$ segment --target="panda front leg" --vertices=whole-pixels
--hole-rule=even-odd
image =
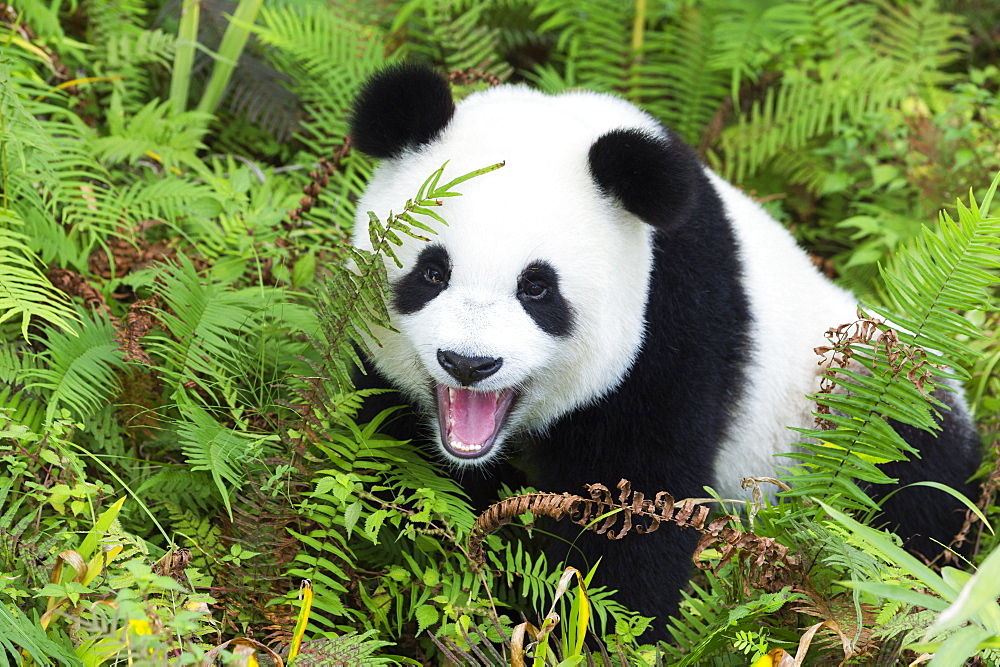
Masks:
[[[692,572],[692,554],[700,537],[696,530],[682,530],[671,524],[662,524],[655,532],[640,534],[633,530],[621,539],[612,540],[564,520],[553,526],[553,539],[547,551],[554,563],[574,566],[585,574],[593,567],[598,566],[591,586],[602,586],[615,591],[614,599],[629,609],[656,619],[640,640],[646,642],[669,641],[670,637],[667,628],[668,618],[677,614],[682,591],[687,585]]]
[[[916,483],[930,481],[946,485],[975,501],[978,494],[978,485],[970,481],[981,460],[981,444],[961,393],[938,389],[935,395],[951,409],[943,413],[940,432],[932,433],[893,421],[893,426],[902,437],[919,451],[919,456],[911,456],[910,460],[885,464],[880,467],[889,476],[898,479],[897,485],[870,488],[869,493],[877,500],[884,498],[881,515],[877,520],[902,538],[907,549],[929,560],[934,559],[960,530],[965,520],[965,505],[945,492],[924,486],[908,486]]]
[[[598,406],[576,412],[554,425],[539,442],[528,448],[538,460],[528,468],[537,471],[531,480],[540,491],[569,492],[586,496],[585,484],[601,483],[610,488],[617,499],[616,485],[622,478],[630,480],[632,488],[650,497],[663,490],[678,500],[704,496],[704,486],[712,484],[712,451],[719,422],[707,419],[683,420],[669,408],[653,405],[650,413],[681,425],[672,433],[662,428],[650,428],[650,422],[621,409],[618,393]],[[546,549],[552,563],[564,562],[586,572],[596,564],[597,568],[592,584],[619,591],[614,598],[632,610],[657,619],[641,640],[646,641],[668,640],[667,619],[677,613],[682,590],[686,587],[693,569],[692,556],[700,533],[663,522],[655,532],[641,534],[634,529],[622,538],[614,541],[564,519],[551,527],[554,535]],[[679,398],[673,405],[687,408]],[[689,415],[699,414],[693,410],[686,410]]]

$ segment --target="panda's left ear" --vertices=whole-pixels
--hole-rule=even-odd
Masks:
[[[619,129],[608,132],[596,140],[589,150],[589,168],[593,179],[604,194],[615,199],[627,210],[654,227],[671,231],[681,225],[693,212],[697,189],[704,176],[700,162],[693,150],[672,133],[663,138],[638,129]]]

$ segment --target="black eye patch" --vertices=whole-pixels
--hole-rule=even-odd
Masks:
[[[392,301],[394,309],[399,313],[404,315],[417,312],[446,288],[450,279],[451,266],[449,255],[443,246],[435,244],[426,247],[421,251],[413,268],[401,279],[392,286]]]
[[[553,336],[566,336],[572,331],[573,323],[572,309],[559,291],[559,277],[554,268],[546,262],[538,261],[526,267],[519,277],[517,287],[517,297],[525,311],[541,330]]]

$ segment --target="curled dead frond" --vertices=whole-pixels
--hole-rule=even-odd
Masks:
[[[85,277],[72,270],[59,268],[52,268],[48,273],[48,277],[53,286],[57,288],[69,296],[81,298],[86,306],[106,316],[110,316],[110,310],[102,293],[91,285]]]
[[[151,366],[153,362],[141,344],[142,339],[157,323],[155,312],[159,305],[159,296],[154,294],[151,298],[138,300],[130,304],[126,317],[126,321],[123,327],[116,325],[116,337],[124,354],[125,361],[131,361]]]
[[[709,521],[709,508],[690,498],[677,503],[669,493],[662,491],[649,499],[640,491],[633,491],[628,480],[622,479],[617,486],[619,493],[616,501],[606,486],[599,484],[587,485],[590,499],[576,494],[534,493],[511,497],[493,505],[478,517],[469,539],[469,555],[478,562],[483,562],[483,541],[485,537],[526,512],[559,520],[565,517],[589,530],[612,539],[622,539],[633,529],[640,534],[655,532],[662,522],[670,522],[681,528],[691,528],[703,533],[693,557],[700,568],[716,571],[736,556],[748,567],[748,584],[756,588],[774,592],[792,583],[800,565],[798,557],[773,539],[738,530],[731,525],[736,518],[728,514]],[[719,551],[720,559],[714,567],[697,561],[700,554],[710,547]]]
[[[925,384],[932,379],[936,370],[940,370],[941,366],[930,361],[926,352],[923,348],[901,342],[898,332],[881,319],[869,317],[858,311],[858,320],[829,329],[825,334],[832,344],[814,348],[815,353],[821,357],[819,364],[823,367],[819,395],[834,393],[837,384],[834,378],[839,370],[851,368],[857,346],[870,347],[875,354],[881,349],[885,355],[888,367],[894,377],[906,370],[906,378],[925,396],[929,394]],[[816,423],[820,428],[830,429],[835,426],[821,415],[830,414],[830,407],[820,402],[817,409]]]

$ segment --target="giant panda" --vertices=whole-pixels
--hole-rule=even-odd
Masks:
[[[445,79],[420,66],[398,65],[378,73],[363,86],[355,103],[350,129],[354,148],[381,160],[359,202],[353,243],[370,250],[367,211],[382,216],[401,208],[435,169],[448,162],[444,180],[502,161],[505,167],[465,182],[440,211],[447,221],[429,241],[406,238],[397,253],[402,266],[387,261],[391,330],[378,330],[362,385],[398,391],[373,399],[370,414],[391,404],[409,403],[414,412],[389,426],[395,437],[423,440],[480,506],[494,500],[497,484],[520,475],[540,490],[581,493],[588,482],[614,486],[622,477],[647,494],[665,490],[677,498],[702,497],[708,484],[725,497],[741,497],[741,477],[772,475],[799,436],[788,427],[812,428],[814,404],[806,395],[817,391],[821,369],[814,348],[825,343],[828,328],[856,320],[856,298],[821,275],[785,229],[748,197],[701,164],[693,150],[651,116],[616,96],[586,92],[547,95],[527,87],[506,85],[471,94],[456,106]],[[668,528],[615,541],[559,525],[589,566],[601,559],[595,582],[619,590],[618,599],[637,612],[661,618],[653,637],[660,637],[688,579],[697,533]],[[921,459],[886,467],[902,484],[931,479],[972,494],[967,481],[976,469],[978,440],[960,393],[947,392],[943,432],[936,437],[910,428],[904,434],[921,452]],[[903,492],[885,507],[885,521],[933,552],[932,538],[947,541],[962,523],[959,504],[948,496]]]

